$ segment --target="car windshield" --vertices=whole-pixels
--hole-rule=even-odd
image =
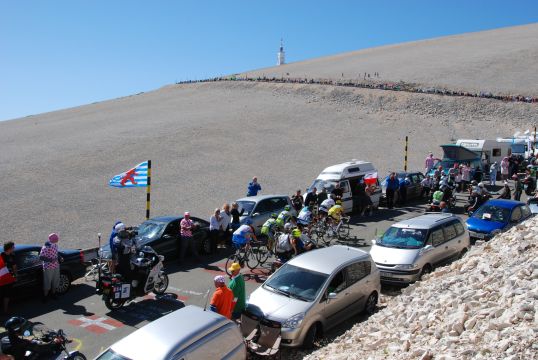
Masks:
[[[160,235],[167,224],[165,223],[151,221],[147,221],[143,223],[138,227],[138,236],[142,239],[152,239]]]
[[[129,360],[129,359],[120,355],[109,349],[107,351],[97,358],[95,359],[98,360]]]
[[[318,192],[323,188],[327,189],[327,192],[331,192],[334,188],[336,184],[336,182],[334,181],[330,181],[318,179],[316,179],[308,189],[309,193],[314,187],[316,188]]]
[[[321,290],[329,275],[287,264],[284,264],[263,286],[270,291],[289,297],[295,298],[303,301],[310,302],[314,301]]]
[[[376,244],[381,246],[388,247],[398,248],[413,249],[417,249],[423,247],[426,239],[427,233],[427,229],[419,229],[407,228],[391,227],[385,232],[381,238],[377,240]]]
[[[471,217],[475,218],[495,222],[508,223],[510,216],[510,210],[506,208],[501,207],[492,205],[488,205],[486,204],[478,209]]]
[[[255,202],[251,201],[237,201],[239,213],[243,211],[243,216],[250,216],[256,204]]]

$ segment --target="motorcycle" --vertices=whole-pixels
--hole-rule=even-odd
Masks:
[[[28,322],[27,328],[23,333],[24,338],[29,340],[30,338],[34,341],[39,341],[40,343],[49,344],[51,348],[45,353],[41,352],[39,353],[29,350],[27,350],[23,358],[25,360],[86,360],[85,355],[78,351],[73,351],[69,352],[67,349],[68,344],[72,343],[72,340],[68,338],[64,331],[60,329],[56,331],[44,327],[42,323],[34,323]],[[3,353],[7,355],[13,355],[14,350],[8,336],[6,336],[1,339],[1,348]]]
[[[110,310],[120,309],[126,303],[135,299],[135,298],[144,296],[152,292],[158,295],[163,295],[168,287],[169,281],[168,276],[164,271],[163,267],[164,255],[159,255],[149,246],[144,246],[138,251],[134,250],[136,256],[132,255],[130,260],[131,270],[129,274],[114,274],[106,273],[101,275],[98,280],[96,286],[96,290],[97,294],[101,295],[106,307]]]

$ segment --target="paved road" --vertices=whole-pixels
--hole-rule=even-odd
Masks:
[[[94,284],[79,280],[62,299],[43,304],[37,299],[26,299],[14,304],[13,311],[34,321],[40,321],[52,328],[62,328],[76,340],[72,347],[77,347],[91,359],[108,346],[151,321],[179,308],[184,304],[205,305],[207,292],[213,293],[212,278],[217,274],[223,274],[227,254],[224,250],[221,254],[206,259],[206,265],[192,264],[180,267],[173,262],[165,264],[170,279],[169,296],[164,299],[157,299],[150,297],[142,298],[120,310],[113,312],[108,311],[99,296],[95,295]],[[382,233],[394,222],[416,216],[424,211],[424,204],[413,204],[407,207],[390,210],[382,209],[371,217],[351,218],[353,240],[346,243],[352,246],[358,246],[369,251],[370,241],[377,232]],[[269,272],[267,267],[246,274],[246,288],[248,295],[265,280]],[[348,321],[327,335],[332,338],[363,319],[358,317]],[[389,288],[385,295],[394,296],[399,292]],[[170,299],[176,296],[178,300]]]

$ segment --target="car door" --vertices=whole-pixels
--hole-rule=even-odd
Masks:
[[[352,212],[353,208],[353,201],[350,184],[348,180],[341,180],[340,183],[340,187],[342,190],[342,205],[344,209],[345,213],[347,213]]]
[[[156,243],[154,249],[158,254],[162,254],[166,257],[175,256],[178,254],[178,246],[179,242],[178,240],[180,232],[179,225],[179,218],[170,222],[166,227],[163,233],[161,240]]]
[[[39,258],[40,249],[25,249],[21,251],[15,251],[15,259],[17,267],[17,280],[14,287],[19,288],[23,291],[26,291],[32,288],[39,288],[42,281],[42,262]]]
[[[434,265],[442,262],[446,255],[448,248],[445,244],[444,230],[441,225],[437,227],[432,229],[430,232],[426,246],[431,245],[432,247],[426,252],[424,252],[424,264],[427,263]]]
[[[373,283],[371,277],[371,264],[370,260],[364,260],[353,263],[346,267],[348,290],[352,299],[349,304],[350,308],[350,313],[357,313],[363,310],[367,298],[371,292],[372,285]]]
[[[445,224],[443,227],[445,239],[445,248],[447,248],[447,252],[446,256],[443,261],[449,258],[454,257],[458,255],[462,240],[458,235],[457,231],[455,227],[454,221]]]
[[[274,199],[270,198],[268,199],[264,199],[258,202],[255,207],[253,211],[252,219],[253,225],[257,233],[259,232],[262,226],[267,220],[270,216],[272,210],[276,210],[274,204]]]
[[[321,301],[325,303],[323,312],[326,320],[327,328],[335,326],[348,317],[348,308],[350,303],[353,299],[349,292],[347,281],[347,272],[345,268],[335,273],[330,280]],[[329,299],[329,294],[332,293],[336,295],[334,299]]]

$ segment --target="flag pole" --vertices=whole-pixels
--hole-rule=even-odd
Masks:
[[[147,190],[146,209],[146,220],[149,220],[150,216],[150,208],[151,180],[151,160],[148,160],[148,165],[147,180],[147,184],[146,188]]]

